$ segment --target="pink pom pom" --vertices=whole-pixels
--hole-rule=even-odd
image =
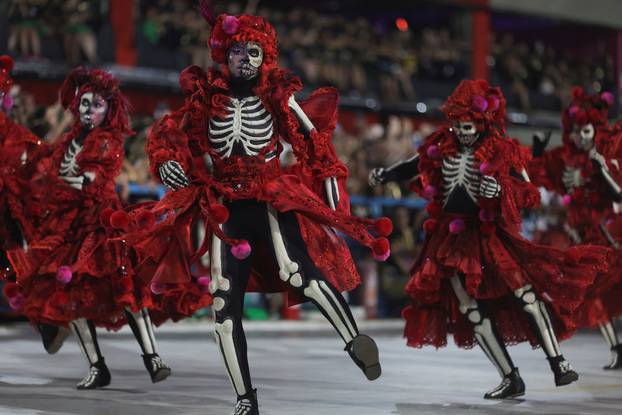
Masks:
[[[578,113],[579,113],[580,109],[578,106],[574,105],[575,106],[570,107],[568,111],[569,115],[574,118]]]
[[[601,95],[602,100],[604,100],[609,106],[613,105],[614,99],[614,97],[612,93],[608,92],[603,92]]]
[[[206,292],[210,289],[208,288],[211,281],[211,278],[208,276],[203,276],[205,277],[200,277],[197,279],[197,283],[198,283],[202,290],[202,291]]]
[[[487,174],[488,170],[490,166],[488,162],[483,162],[485,163],[480,164],[479,170],[481,174]]]
[[[18,293],[17,295],[9,299],[8,302],[10,307],[15,310],[21,308],[24,302],[24,298],[22,294]]]
[[[500,105],[500,101],[498,97],[493,95],[494,96],[489,96],[487,101],[488,107],[490,111],[496,111],[498,110]]]
[[[152,292],[153,293],[157,295],[163,294],[165,291],[165,285],[161,283],[154,281],[150,284],[150,288]]]
[[[480,221],[485,222],[492,222],[494,219],[494,213],[489,210],[485,209],[481,209],[479,213],[479,217]]]
[[[56,280],[61,283],[65,284],[69,283],[72,279],[73,274],[71,268],[68,266],[62,266],[58,268],[56,275]]]
[[[424,199],[429,200],[433,200],[437,193],[436,187],[429,185],[424,188],[423,195]]]
[[[223,21],[222,23],[222,27],[225,33],[229,35],[233,35],[234,34],[238,31],[240,24],[239,20],[234,16],[226,16]]]
[[[439,159],[441,156],[439,148],[437,145],[432,145],[427,148],[426,153],[429,158],[435,159]]]
[[[248,257],[250,255],[251,251],[251,247],[247,241],[244,241],[236,245],[231,248],[231,254],[238,259],[244,259]]]
[[[463,232],[464,231],[466,226],[465,225],[464,221],[461,219],[456,219],[449,223],[449,229],[450,233],[454,234],[458,234]]]
[[[6,94],[4,97],[2,104],[6,111],[8,111],[13,107],[14,103],[12,96],[10,94]]]
[[[485,111],[488,107],[488,101],[483,97],[479,95],[477,95],[473,97],[472,102],[472,106],[471,104],[472,109],[480,113]]]
[[[572,198],[570,195],[567,194],[562,197],[562,204],[565,206],[569,206],[571,204]]]

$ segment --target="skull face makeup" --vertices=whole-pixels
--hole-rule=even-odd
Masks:
[[[259,68],[263,62],[263,50],[259,44],[254,42],[249,42],[245,43],[237,43],[231,46],[228,53],[228,68],[231,74],[232,78],[242,80],[249,80],[255,78],[258,74]]]
[[[474,121],[459,121],[454,124],[453,129],[460,144],[467,146],[472,146],[479,138],[480,133],[478,132]]]
[[[591,149],[594,144],[594,140],[595,130],[593,125],[590,122],[589,124],[579,125],[575,125],[570,135],[572,141],[578,149],[586,151]]]
[[[90,129],[100,126],[104,120],[106,116],[108,108],[108,104],[102,96],[91,92],[87,92],[81,96],[79,108],[80,120],[82,125]]]

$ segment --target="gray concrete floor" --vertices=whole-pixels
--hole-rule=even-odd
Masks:
[[[580,382],[557,389],[541,350],[533,350],[523,345],[509,349],[527,385],[527,395],[521,399],[503,402],[486,401],[481,398],[484,392],[498,383],[498,375],[479,350],[460,350],[453,346],[438,351],[428,348],[417,350],[406,348],[399,334],[399,321],[372,325],[368,330],[377,334],[383,366],[383,376],[376,382],[368,382],[350,360],[336,336],[328,335],[326,326],[318,323],[301,323],[306,329],[291,331],[296,325],[276,323],[249,325],[249,355],[255,385],[258,389],[262,415],[370,415],[401,414],[622,414],[622,371],[606,372],[600,368],[609,358],[604,342],[596,333],[581,334],[562,345],[566,356],[580,373]],[[77,391],[72,387],[87,371],[86,365],[74,340],[70,339],[57,355],[49,356],[44,353],[37,335],[24,324],[0,329],[0,414],[173,415],[229,415],[233,404],[232,392],[211,336],[211,324],[189,323],[163,327],[158,333],[161,355],[173,367],[173,375],[164,382],[152,385],[143,366],[138,347],[128,332],[101,334],[101,347],[113,377],[111,387],[96,391]]]

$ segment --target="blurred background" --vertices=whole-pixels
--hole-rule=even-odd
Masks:
[[[404,186],[393,185],[372,189],[366,183],[370,168],[390,165],[413,154],[421,140],[444,122],[438,108],[462,78],[484,78],[502,87],[508,101],[509,134],[530,145],[534,130],[553,130],[552,147],[560,142],[560,111],[568,101],[571,87],[578,84],[594,92],[611,91],[617,99],[610,117],[618,117],[622,67],[622,4],[619,0],[520,0],[386,0],[379,2],[321,0],[307,1],[250,0],[246,1],[215,1],[217,10],[231,14],[250,13],[266,16],[279,32],[281,66],[289,68],[302,77],[306,94],[318,86],[335,86],[341,93],[340,120],[333,140],[339,154],[350,170],[349,184],[354,213],[361,216],[388,216],[393,217],[392,256],[386,264],[374,263],[367,252],[351,244],[364,284],[348,297],[358,315],[373,318],[397,317],[406,300],[403,288],[422,241],[423,201],[410,194]],[[104,68],[118,77],[133,106],[132,121],[136,134],[127,140],[125,165],[117,184],[124,200],[130,202],[161,197],[165,190],[150,177],[143,147],[151,122],[182,103],[177,75],[186,65],[212,66],[206,43],[210,29],[198,12],[196,0],[1,0],[0,5],[0,52],[16,57],[13,118],[50,142],[58,138],[73,120],[57,103],[57,90],[69,69],[80,64]],[[280,296],[248,295],[248,318],[266,319],[311,317],[308,310],[284,309]],[[544,198],[554,206],[526,216],[525,235],[535,238],[559,222],[559,206],[554,198]],[[285,164],[292,157],[284,153]]]

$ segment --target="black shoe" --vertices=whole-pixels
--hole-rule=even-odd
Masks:
[[[566,361],[562,354],[558,356],[547,359],[554,374],[555,378],[555,382],[556,386],[562,386],[567,385],[574,382],[578,380],[579,376],[572,368],[569,362]]]
[[[614,370],[622,368],[622,344],[619,344],[611,348],[612,355],[612,359],[609,365],[604,366],[603,369],[606,370]]]
[[[236,405],[231,415],[259,415],[258,406],[257,400],[256,389],[253,389],[252,391],[242,396],[238,397]]]
[[[488,392],[484,396],[485,399],[506,399],[513,398],[524,395],[525,391],[525,385],[519,373],[518,368],[513,368],[511,373],[504,376],[501,383],[495,388]]]
[[[54,354],[58,352],[62,346],[64,342],[71,332],[68,328],[51,325],[43,323],[39,323],[37,326],[41,336],[44,348],[48,354]]]
[[[157,354],[146,354],[142,355],[145,366],[149,373],[153,384],[166,379],[171,373],[171,369],[162,361],[161,357]]]
[[[352,341],[347,344],[345,349],[349,354],[352,359],[370,381],[379,378],[381,374],[381,366],[379,360],[379,352],[375,342],[368,335],[358,334]]]
[[[110,385],[111,376],[103,358],[101,358],[96,363],[91,365],[88,373],[76,386],[77,389],[82,390],[94,389]]]

